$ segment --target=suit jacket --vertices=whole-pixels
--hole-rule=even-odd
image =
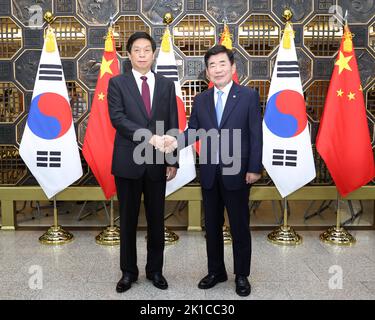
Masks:
[[[218,138],[220,147],[221,140],[228,141],[226,146],[229,151],[228,156],[233,157],[241,164],[239,174],[223,175],[223,181],[224,185],[227,190],[237,190],[246,186],[245,176],[247,172],[260,173],[262,170],[262,129],[261,110],[259,102],[259,95],[257,91],[248,87],[241,86],[233,82],[227,100],[222,117],[220,125],[217,124],[216,112],[214,102],[214,87],[196,96],[194,101],[191,115],[189,121],[188,129],[184,132],[186,143],[188,140],[189,129],[203,129],[207,131],[211,129],[215,129],[219,130]],[[217,167],[215,163],[216,159],[211,160],[211,151],[213,145],[210,139],[207,140],[207,160],[205,165],[200,162],[200,178],[202,187],[206,189],[212,188],[216,174]],[[241,143],[240,148],[233,141],[234,129],[241,129],[240,139]],[[221,156],[221,150],[219,147],[219,163],[221,170],[232,165],[223,163]],[[204,157],[201,150],[200,160]],[[212,154],[216,158],[216,150]],[[227,129],[227,135],[223,129]]]
[[[146,170],[152,180],[156,181],[165,178],[166,167],[167,163],[163,154],[153,148],[151,144],[145,143],[148,152],[152,152],[155,160],[157,152],[165,161],[161,164],[137,164],[133,158],[133,152],[137,145],[144,141],[135,141],[133,138],[134,133],[139,129],[148,129],[152,134],[156,134],[156,121],[163,121],[164,125],[164,134],[167,130],[178,128],[178,121],[177,106],[174,82],[155,73],[155,86],[152,101],[151,117],[149,117],[146,110],[132,71],[116,76],[110,79],[108,89],[108,99],[109,113],[112,124],[116,131],[113,154],[112,165],[112,174],[116,176],[132,179],[140,178]],[[151,138],[151,134],[146,138],[147,142]],[[172,166],[178,166],[176,163]]]

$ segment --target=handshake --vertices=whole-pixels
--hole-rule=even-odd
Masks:
[[[149,141],[149,143],[153,145],[156,149],[167,154],[173,152],[178,146],[176,138],[172,136],[168,135],[159,136],[157,135],[153,135]]]

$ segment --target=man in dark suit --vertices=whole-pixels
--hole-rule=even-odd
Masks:
[[[233,244],[234,269],[237,295],[246,296],[250,294],[251,288],[247,278],[250,274],[251,240],[249,225],[249,210],[248,203],[249,199],[250,185],[261,177],[262,165],[262,129],[261,110],[257,91],[237,84],[232,81],[232,76],[235,71],[233,52],[220,44],[210,49],[204,56],[208,79],[213,82],[214,87],[196,96],[193,105],[188,127],[184,136],[185,143],[191,144],[198,137],[193,135],[196,130],[212,131],[209,135],[210,139],[201,139],[202,145],[200,156],[200,177],[204,207],[208,266],[208,274],[199,283],[198,288],[207,289],[227,280],[227,275],[224,263],[224,250],[222,229],[224,222],[224,206],[227,210],[231,229]],[[166,137],[167,149],[173,149],[177,143],[172,138]]]
[[[125,292],[138,277],[136,245],[136,232],[142,192],[144,196],[144,203],[147,221],[147,253],[146,276],[158,289],[167,289],[168,285],[166,280],[162,274],[164,246],[164,211],[166,180],[174,179],[178,164],[170,165],[165,161],[164,154],[159,151],[163,145],[163,135],[167,130],[178,128],[177,104],[174,83],[166,78],[151,71],[156,49],[155,41],[146,32],[137,32],[129,37],[126,48],[132,65],[132,70],[110,79],[108,90],[109,113],[112,124],[116,130],[112,166],[112,173],[115,177],[120,213],[120,265],[123,275],[116,287],[117,292]],[[151,134],[140,142],[137,137],[142,130]],[[145,161],[141,163],[136,149],[142,145],[144,149],[141,155]],[[162,131],[157,129],[158,123],[163,125]]]

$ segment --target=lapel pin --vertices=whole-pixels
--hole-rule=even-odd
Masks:
[[[233,95],[233,98],[236,98],[236,95]]]

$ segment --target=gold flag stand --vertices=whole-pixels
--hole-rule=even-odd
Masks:
[[[230,229],[225,223],[223,230],[223,236],[224,244],[231,244],[232,242],[232,238],[230,230]]]
[[[356,241],[355,237],[354,237],[347,231],[342,227],[340,226],[341,224],[341,218],[339,202],[340,204],[340,197],[338,193],[337,195],[337,207],[336,222],[336,226],[332,226],[326,231],[320,235],[320,240],[326,243],[337,245],[353,245]]]
[[[227,211],[225,208],[224,215],[224,219],[223,236],[224,244],[231,244],[232,242],[232,238],[230,228],[227,226],[229,225],[228,222],[229,218],[228,217]]]
[[[112,246],[121,244],[120,243],[120,231],[119,227],[114,224],[114,215],[113,200],[113,196],[110,201],[110,225],[105,228],[100,234],[96,236],[96,243],[103,245]]]
[[[166,227],[164,227],[164,241],[165,245],[169,245],[174,244],[179,240],[179,236],[174,232],[170,230]],[[147,234],[145,237],[146,241],[147,239]]]
[[[177,234],[170,230],[166,227],[164,229],[164,238],[165,244],[174,244],[179,240],[179,236]]]
[[[74,238],[72,234],[67,231],[65,231],[62,227],[58,225],[57,209],[56,200],[56,196],[53,197],[54,209],[54,225],[47,230],[39,239],[39,243],[51,245],[50,244],[54,245],[65,244],[71,242]]]
[[[288,226],[287,221],[287,199],[285,196],[284,201],[284,218],[283,225],[269,234],[268,235],[268,240],[273,243],[275,244],[284,245],[298,245],[302,243],[302,237],[298,234],[295,231],[292,227]]]

